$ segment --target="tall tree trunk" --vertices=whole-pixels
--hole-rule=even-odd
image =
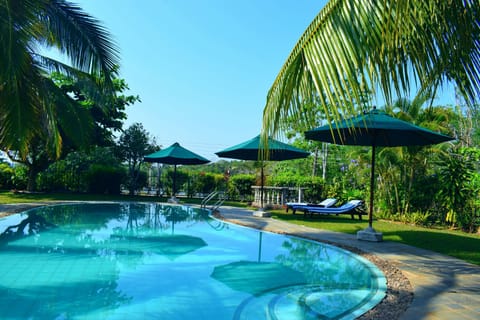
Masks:
[[[322,177],[324,181],[326,179],[327,167],[328,149],[328,144],[326,143],[322,143]]]
[[[313,166],[312,171],[312,175],[314,178],[317,174],[318,157],[318,147],[315,147],[314,154]]]
[[[31,192],[36,191],[36,178],[39,172],[38,169],[33,166],[29,166],[28,169],[28,170],[27,191]]]
[[[137,182],[139,173],[139,165],[137,169],[137,162],[135,161],[133,161],[130,166],[129,169],[129,195],[134,195],[137,186]]]

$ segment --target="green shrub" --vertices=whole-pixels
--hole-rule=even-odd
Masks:
[[[194,178],[194,182],[192,187],[191,194],[197,193],[208,194],[216,189],[216,174],[210,173],[201,172],[201,173],[195,175]]]
[[[10,189],[14,187],[14,180],[15,170],[11,166],[6,163],[0,163],[0,189]]]
[[[255,175],[251,174],[237,174],[239,175],[234,175],[230,177],[229,183],[230,187],[228,189],[229,197],[232,199],[239,199],[243,201],[249,200],[252,195],[252,191],[251,186],[255,184]]]
[[[13,188],[21,190],[23,190],[27,188],[28,178],[28,170],[26,166],[22,165],[17,165],[14,167],[13,184]]]
[[[120,194],[120,186],[123,179],[125,178],[126,174],[124,170],[118,167],[103,165],[94,164],[89,169],[86,174],[86,179],[88,188],[88,192],[98,194]]]
[[[110,167],[120,168],[120,161],[115,157],[110,149],[106,148],[95,147],[87,152],[82,151],[78,151],[70,153],[62,160],[57,161],[39,175],[37,182],[39,190],[50,192],[54,191],[59,192],[67,191],[72,192],[88,192],[90,187],[87,175],[93,165],[100,165]]]

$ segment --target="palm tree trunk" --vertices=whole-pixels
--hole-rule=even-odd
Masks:
[[[31,192],[36,191],[36,178],[38,174],[38,170],[32,166],[30,166],[28,171],[27,190],[27,191]]]
[[[318,147],[315,147],[314,154],[313,166],[312,171],[312,175],[314,178],[317,174],[318,157]]]
[[[324,181],[326,179],[327,167],[328,149],[328,144],[326,143],[322,143],[322,177]]]

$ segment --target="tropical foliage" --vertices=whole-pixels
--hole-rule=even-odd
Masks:
[[[113,75],[111,81],[111,90],[107,93],[98,96],[98,86],[92,87],[90,83],[64,75],[58,72],[53,72],[51,77],[55,84],[78,105],[78,110],[86,113],[82,122],[86,125],[91,124],[92,128],[86,137],[88,139],[87,143],[99,146],[112,147],[115,143],[115,134],[122,132],[123,122],[127,119],[126,108],[140,101],[139,95],[129,95],[125,94],[129,89],[126,80]],[[69,147],[73,145],[78,147],[81,138],[78,131],[74,130],[68,126],[64,126],[61,131],[68,133],[63,139],[64,150],[70,151]],[[103,76],[99,78],[95,78],[95,83],[105,84],[106,78]],[[118,65],[114,67],[115,74],[118,69]]]
[[[388,1],[360,0],[331,0],[319,13],[296,44],[269,90],[263,116],[263,138],[282,133],[290,137],[315,126],[324,119],[337,121],[343,117],[371,109],[373,99],[386,101],[388,113],[433,130],[453,134],[463,146],[478,146],[478,98],[480,94],[480,6],[478,1],[451,0],[447,1],[426,0]],[[379,214],[401,220],[423,223],[454,223],[473,231],[478,225],[478,204],[471,192],[477,190],[478,167],[472,171],[470,158],[456,149],[450,150],[450,157],[440,158],[440,148],[409,148],[382,149],[378,154],[379,179],[377,193]],[[364,174],[368,169],[368,151],[360,148],[344,147],[345,155],[337,158],[342,162],[341,175],[326,178],[329,186],[343,185],[338,191],[347,186],[361,194]],[[462,98],[461,112],[447,108],[434,108],[430,106],[439,88],[452,83],[457,89],[457,102]],[[394,106],[393,101],[399,97],[410,97],[412,92],[420,92],[413,102],[400,98]],[[451,176],[460,169],[462,178]],[[324,160],[327,153],[323,153],[323,168],[328,162]],[[316,155],[319,149],[317,144],[313,150]]]
[[[37,135],[28,142],[28,151],[25,155],[16,150],[3,149],[11,161],[25,165],[28,171],[27,191],[36,191],[36,179],[38,174],[58,159],[63,159],[70,152],[81,150],[93,145],[111,147],[115,145],[114,134],[122,130],[123,122],[126,118],[125,108],[139,100],[138,96],[123,94],[128,87],[124,79],[113,77],[112,82],[112,90],[104,94],[101,98],[92,93],[92,87],[82,81],[54,72],[49,76],[55,84],[68,98],[71,108],[66,110],[60,106],[57,113],[58,127],[62,143],[62,153],[55,156],[54,147],[49,142],[49,137],[44,135]],[[80,122],[82,126],[74,126],[75,122]],[[104,82],[106,78],[102,77],[98,82]]]
[[[69,153],[63,160],[56,161],[40,174],[37,179],[38,185],[38,190],[50,192],[78,192],[83,193],[88,192],[116,194],[120,192],[120,186],[124,179],[126,173],[119,160],[109,148],[94,147],[87,151],[78,151]]]
[[[142,164],[144,156],[159,150],[159,148],[154,139],[152,139],[141,123],[134,123],[123,132],[119,138],[117,147],[115,149],[118,157],[127,164],[128,170],[128,178],[126,184],[131,196],[139,186],[137,184],[140,172],[140,168]]]
[[[277,76],[268,94],[263,116],[263,136],[278,134],[279,129],[283,129],[286,119],[293,118],[298,122],[309,124],[315,121],[309,118],[310,114],[301,112],[303,104],[319,100],[326,116],[338,120],[341,114],[353,114],[355,105],[361,105],[365,108],[371,108],[362,98],[365,91],[372,92],[373,96],[382,95],[388,105],[392,105],[395,97],[409,97],[412,90],[435,93],[438,87],[452,81],[469,106],[474,106],[480,93],[479,69],[480,65],[480,8],[477,0],[464,1],[460,0],[439,1],[433,0],[381,1],[369,0],[331,0],[319,13],[296,44]]]
[[[480,213],[477,212],[480,208],[478,199],[480,188],[480,167],[479,163],[480,159],[480,149],[476,148],[463,148],[461,147],[457,150],[452,148],[440,157],[440,191],[438,195],[440,201],[443,205],[446,212],[445,221],[453,225],[458,224],[463,228],[471,232],[476,230],[480,225]]]
[[[118,62],[117,49],[108,32],[99,22],[72,3],[62,0],[6,0],[0,2],[0,56],[2,62],[0,66],[0,145],[2,149],[17,150],[24,158],[32,146],[32,140],[41,135],[54,150],[53,154],[60,155],[62,140],[59,114],[76,114],[75,106],[68,97],[53,82],[48,76],[50,71],[59,71],[72,77],[86,81],[93,82],[92,76],[105,77],[105,89],[111,87],[111,74]],[[63,57],[66,57],[72,65],[65,64],[46,55],[52,47]],[[84,125],[79,117],[69,117],[70,125],[80,130]]]

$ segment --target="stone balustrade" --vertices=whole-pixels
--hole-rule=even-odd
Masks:
[[[284,206],[287,202],[302,202],[303,196],[303,190],[306,188],[286,187],[281,187],[263,186],[263,208],[280,208]],[[261,200],[261,186],[252,186],[254,193],[254,199],[251,205],[258,207],[262,207]]]

